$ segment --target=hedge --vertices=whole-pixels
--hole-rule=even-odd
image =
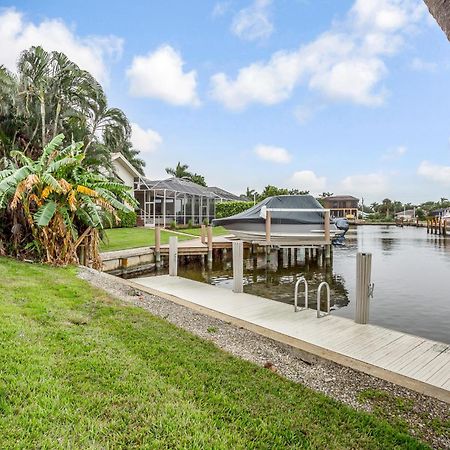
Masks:
[[[234,201],[232,202],[224,202],[216,204],[216,218],[220,218],[229,217],[233,215],[237,214],[246,210],[253,206],[255,204],[252,202],[248,202]]]
[[[137,220],[137,216],[136,212],[132,211],[129,212],[117,211],[118,217],[120,218],[120,222],[116,223],[116,227],[125,228],[131,228],[136,226]]]

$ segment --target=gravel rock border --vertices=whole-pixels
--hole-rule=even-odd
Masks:
[[[293,381],[298,382],[316,391],[321,392],[356,409],[371,412],[383,417],[390,422],[403,423],[410,434],[419,438],[435,448],[450,448],[450,408],[448,404],[416,392],[341,365],[315,357],[256,333],[195,311],[166,299],[140,291],[120,282],[112,284],[111,277],[95,270],[83,267],[79,270],[79,276],[94,286],[104,290],[121,301],[144,309],[156,316],[163,318],[169,322],[202,338],[213,342],[220,348],[234,355],[273,371]]]

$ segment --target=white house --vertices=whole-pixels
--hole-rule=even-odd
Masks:
[[[395,218],[398,220],[411,220],[415,218],[415,209],[408,209],[410,210],[405,210],[397,213],[395,214]]]
[[[111,159],[115,174],[124,184],[132,188],[134,194],[134,179],[140,177],[139,173],[129,162],[121,153],[114,153],[111,155]]]

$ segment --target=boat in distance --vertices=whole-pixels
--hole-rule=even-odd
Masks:
[[[270,235],[270,243],[278,245],[321,241],[325,239],[325,223],[326,211],[320,203],[311,195],[282,195],[267,198],[245,211],[229,217],[212,220],[212,226],[222,226],[237,238],[247,242],[261,242],[266,241],[266,214],[270,211],[271,218]],[[330,240],[342,239],[349,227],[348,222],[344,219],[330,220]]]

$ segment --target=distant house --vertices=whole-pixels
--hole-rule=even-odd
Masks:
[[[134,179],[140,176],[140,174],[121,153],[112,153],[111,158],[112,164],[116,177],[126,185],[130,187],[134,190]]]
[[[241,201],[241,198],[229,192],[217,187],[204,187],[184,178],[173,177],[162,180],[151,180],[140,175],[134,181],[134,194],[139,203],[139,216],[141,223],[151,226],[160,225],[165,227],[174,222],[185,225],[191,223],[195,225],[203,223],[205,220],[209,222],[216,217],[216,204],[226,201]]]
[[[413,209],[409,209],[396,213],[395,215],[395,219],[400,220],[411,220],[415,218],[415,210]]]
[[[332,217],[345,217],[350,215],[357,218],[358,212],[359,199],[355,197],[348,195],[337,195],[323,198],[323,204],[326,209],[330,209],[330,213]]]
[[[450,217],[450,208],[440,208],[442,209],[437,209],[430,212],[430,216],[437,217],[443,217],[447,218]]]

